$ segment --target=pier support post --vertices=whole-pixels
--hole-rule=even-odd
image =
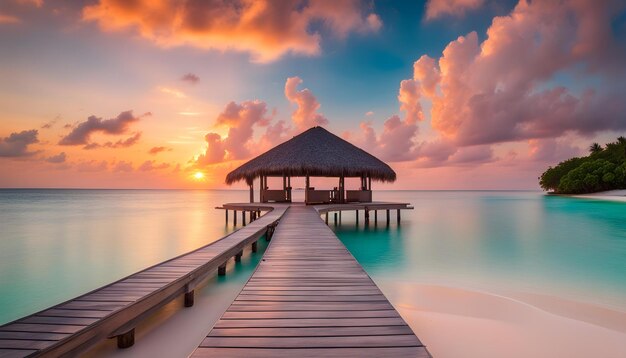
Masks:
[[[251,251],[254,253],[256,253],[258,250],[258,242],[256,241],[252,243],[251,247]]]
[[[369,210],[366,208],[364,211],[364,219],[365,225],[369,225]]]
[[[190,291],[185,293],[184,296],[184,306],[187,307],[192,307],[194,304],[194,290],[190,290]]]
[[[230,210],[226,209],[225,210],[225,219],[227,225],[228,222],[228,211]]]
[[[119,335],[117,337],[117,347],[121,349],[128,348],[134,345],[134,339],[135,329],[133,328],[127,332]]]
[[[239,251],[235,256],[235,262],[241,262],[241,258],[243,254],[243,250],[241,251]]]
[[[400,224],[401,218],[401,210],[399,209],[397,209],[397,223]]]
[[[233,226],[236,226],[237,224],[237,211],[235,210],[233,210]]]
[[[325,214],[325,223],[328,224],[328,216],[329,216],[327,211]]]
[[[245,226],[246,226],[246,221],[245,212],[246,214],[245,210],[242,210],[242,225]]]
[[[334,212],[334,225],[337,225],[338,217],[338,216],[337,212]]]
[[[339,223],[341,226],[342,218],[342,211],[339,211]]]
[[[376,226],[377,224],[377,210],[374,210],[374,222]]]
[[[360,211],[356,210],[355,211],[356,217],[355,215],[356,221],[357,226],[359,223],[359,212]]]
[[[218,267],[218,276],[225,276],[226,274],[226,262]]]
[[[386,223],[388,227],[390,223],[390,211],[388,208],[386,211]]]

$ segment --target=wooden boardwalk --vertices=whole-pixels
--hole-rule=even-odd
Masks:
[[[231,234],[202,248],[159,264],[76,298],[37,313],[9,323],[0,327],[0,357],[47,356],[51,357],[66,356],[74,356],[94,344],[108,338],[118,337],[118,345],[129,346],[134,342],[134,329],[137,323],[165,304],[184,294],[185,307],[193,305],[194,288],[217,269],[225,269],[226,262],[232,257],[239,259],[245,246],[252,245],[252,249],[256,250],[256,241],[265,234],[267,227],[275,225],[287,209],[286,205],[259,206],[262,211],[273,210]]]
[[[320,213],[312,206],[292,205],[282,219],[275,232],[271,243],[257,269],[233,303],[194,352],[193,357],[429,357],[429,353],[405,322],[354,258],[320,217]]]

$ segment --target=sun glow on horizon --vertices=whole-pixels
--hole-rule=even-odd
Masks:
[[[193,174],[193,178],[196,180],[203,180],[205,178],[205,174],[202,172],[197,172]]]

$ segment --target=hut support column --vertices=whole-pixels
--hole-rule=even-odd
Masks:
[[[388,227],[390,223],[390,211],[388,208],[386,211],[386,221]]]
[[[306,175],[305,184],[305,204],[308,204],[309,200],[308,199],[309,189],[310,183],[310,179],[308,175]]]
[[[242,210],[241,212],[242,216],[241,214],[242,218],[242,225],[245,226],[246,224],[246,219],[245,214],[246,214],[245,210]]]
[[[374,210],[374,224],[377,225],[377,210]]]
[[[249,186],[249,195],[250,203],[253,203],[254,201],[254,192],[253,181]]]
[[[225,210],[225,219],[227,225],[228,222],[228,211],[230,210],[226,209]]]
[[[334,212],[334,225],[338,225],[337,224],[338,215],[337,212]]]
[[[369,210],[370,209],[366,208],[365,207],[364,214],[365,225],[369,225]]]
[[[359,211],[357,210],[355,210],[355,214],[356,222],[357,226],[359,223]]]
[[[399,209],[397,209],[397,223],[400,224],[401,218],[401,210]]]
[[[237,211],[235,210],[233,210],[233,225],[236,226],[237,224]]]

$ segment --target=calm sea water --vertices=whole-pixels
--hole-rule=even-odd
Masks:
[[[364,227],[363,219],[356,227],[353,213],[344,213],[341,226],[334,227],[338,235],[374,279],[391,279],[419,283],[454,285],[489,290],[495,288],[554,295],[626,309],[626,204],[546,196],[536,192],[455,192],[392,191],[375,193],[375,200],[411,202],[416,210],[403,212],[402,224],[386,226],[382,212],[377,226]],[[0,190],[0,324],[68,299],[162,261],[214,241],[232,230],[232,226],[225,225],[223,212],[213,208],[227,202],[246,201],[247,191],[63,190]],[[256,261],[252,260],[244,271],[251,272]]]

